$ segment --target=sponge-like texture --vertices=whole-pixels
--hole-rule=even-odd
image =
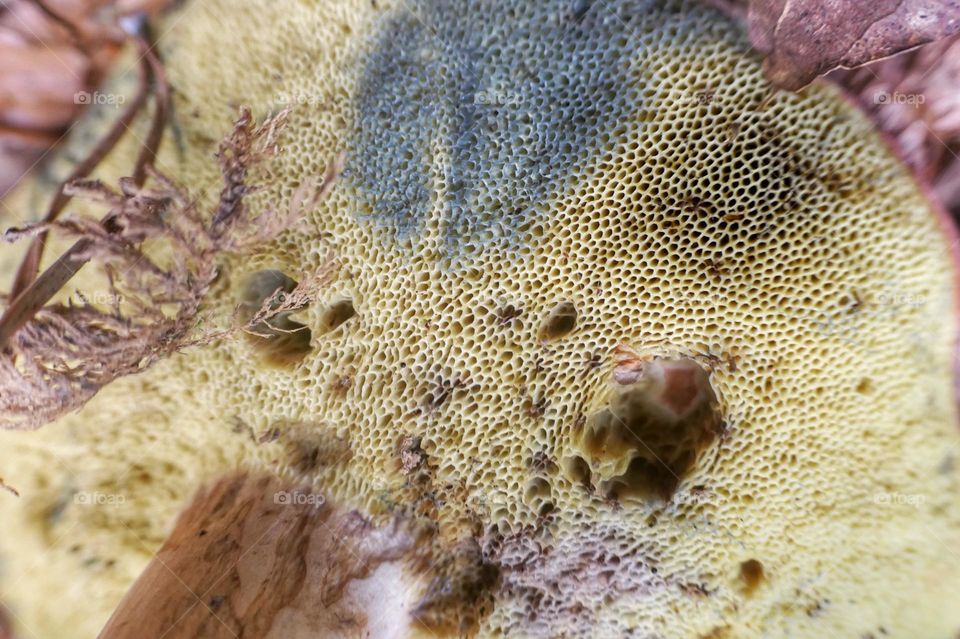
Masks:
[[[330,198],[297,229],[253,257],[229,262],[211,305],[225,313],[252,294],[243,287],[259,271],[277,271],[295,280],[320,268],[332,250],[342,268],[323,298],[292,318],[311,329],[310,350],[291,362],[246,338],[187,353],[140,376],[115,382],[78,414],[34,433],[2,433],[0,472],[24,497],[0,499],[4,529],[0,596],[38,636],[93,636],[199,481],[245,464],[300,476],[377,516],[400,512],[434,520],[452,549],[472,537],[500,573],[479,636],[704,637],[945,637],[960,626],[960,501],[952,362],[957,302],[949,241],[928,201],[864,119],[827,86],[815,85],[799,95],[771,91],[737,28],[695,2],[565,1],[194,0],[172,17],[161,40],[176,93],[176,134],[167,140],[159,166],[196,193],[215,198],[217,175],[210,153],[242,103],[261,115],[291,106],[284,153],[271,165],[268,188],[254,197],[261,206],[286,206],[295,188],[345,150],[347,167]],[[690,397],[702,398],[688,418],[661,414],[630,390],[632,370],[615,375],[625,348],[638,363],[635,371],[683,372]],[[131,155],[121,151],[111,165],[121,175]]]

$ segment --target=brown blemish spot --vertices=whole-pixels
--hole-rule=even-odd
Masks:
[[[356,311],[352,299],[341,299],[330,304],[325,311],[321,322],[322,326],[321,333],[328,333],[336,329],[356,315]]]
[[[823,600],[818,600],[808,606],[805,611],[809,617],[814,618],[821,616],[830,603],[830,599],[821,599]]]
[[[311,474],[323,468],[334,467],[348,462],[352,457],[352,451],[349,442],[331,433],[324,432],[320,424],[293,424],[282,436],[285,453],[285,459],[291,468],[302,474]]]
[[[13,639],[13,627],[6,614],[6,607],[0,602],[0,639]]]
[[[280,428],[270,428],[263,432],[260,436],[256,438],[257,443],[262,444],[271,443],[279,439],[280,435]]]
[[[462,541],[451,551],[442,553],[431,572],[433,576],[424,594],[411,614],[419,625],[433,634],[455,634],[459,636],[473,634],[480,622],[493,608],[495,590],[500,581],[500,569],[485,558],[476,539],[471,537]]]
[[[330,387],[334,393],[342,396],[346,394],[351,387],[353,382],[353,375],[348,373],[337,377],[331,382]]]
[[[544,318],[541,323],[538,332],[538,338],[542,341],[550,341],[562,338],[572,332],[576,325],[578,314],[576,307],[571,301],[565,301],[556,305]]]
[[[458,375],[452,379],[439,378],[432,389],[428,394],[424,401],[425,409],[428,414],[436,411],[442,407],[449,399],[453,395],[454,391],[465,386],[465,380]]]
[[[264,362],[273,366],[285,366],[292,365],[302,360],[311,350],[310,344],[312,336],[310,329],[305,325],[290,319],[291,311],[278,313],[270,318],[251,326],[247,333],[253,345],[261,352]],[[248,277],[244,284],[240,306],[241,315],[246,318],[252,318],[269,300],[274,308],[284,302],[284,297],[292,293],[297,286],[297,282],[279,270],[268,269],[255,272]]]
[[[697,597],[708,597],[710,594],[709,590],[702,584],[694,583],[679,583],[679,589],[687,595]]]
[[[496,311],[496,322],[498,326],[505,326],[510,324],[515,319],[519,317],[522,313],[521,309],[513,304],[506,304]]]
[[[550,403],[549,399],[545,398],[541,398],[536,400],[530,398],[526,413],[533,418],[538,419],[544,415]]]
[[[403,436],[399,447],[400,465],[401,465],[400,472],[404,475],[408,475],[425,463],[426,455],[421,448],[421,443],[422,439],[413,435],[408,434]]]
[[[606,498],[614,500],[629,498],[669,500],[682,480],[692,471],[700,455],[722,432],[723,419],[717,408],[717,399],[710,385],[708,372],[692,359],[638,361],[620,352],[613,380],[584,425],[573,430],[573,445],[588,465],[595,485]],[[617,370],[624,373],[617,377]]]
[[[728,267],[725,266],[723,258],[708,258],[705,263],[711,279],[716,280],[720,280],[725,276],[729,275],[730,271]]]
[[[587,368],[592,370],[600,367],[602,361],[602,357],[600,353],[596,352],[591,352],[588,357],[586,364]]]
[[[698,197],[692,197],[684,199],[680,203],[681,212],[687,216],[695,218],[710,218],[715,216],[717,212],[715,206],[710,202]]]
[[[855,313],[860,310],[864,306],[864,302],[860,294],[855,290],[851,290],[850,295],[845,295],[841,298],[840,302],[842,306],[846,307],[849,313]]]
[[[423,445],[423,438],[409,433],[403,433],[397,446],[398,470],[405,479],[398,498],[398,505],[400,509],[408,512],[421,519],[424,524],[432,528],[436,527],[436,521],[443,487],[439,488],[434,485],[435,469],[431,467],[429,456]]]
[[[754,590],[761,584],[765,577],[763,565],[759,560],[754,559],[750,559],[740,563],[740,577],[744,584],[748,593],[750,593]]]
[[[556,464],[546,451],[540,450],[532,455],[528,462],[528,467],[534,472],[540,474],[555,474],[557,470]]]
[[[0,488],[8,492],[18,498],[20,495],[19,491],[13,487],[5,483],[1,477],[0,480]]]
[[[544,360],[542,356],[538,356],[535,361],[534,366],[534,373],[539,374],[545,370],[545,364]]]

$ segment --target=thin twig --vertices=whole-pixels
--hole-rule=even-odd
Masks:
[[[140,79],[138,91],[130,105],[102,139],[82,161],[76,165],[71,173],[59,186],[44,218],[44,222],[50,223],[56,219],[72,198],[65,193],[65,186],[75,180],[87,177],[112,150],[142,109],[148,96],[149,88],[148,74],[150,73],[150,63],[142,59],[139,69]],[[21,296],[38,274],[47,235],[43,233],[35,238],[28,250],[17,273],[10,295],[14,298]],[[0,345],[5,343],[0,339]]]
[[[5,490],[17,497],[20,497],[20,494],[18,490],[8,484],[7,485],[1,477],[0,479],[0,488]]]
[[[156,97],[154,117],[147,141],[143,144],[135,165],[134,182],[137,187],[143,186],[147,173],[147,166],[152,166],[163,134],[169,106],[169,88],[160,61],[152,50],[152,45],[143,37],[137,35],[136,40],[141,57],[140,75],[141,83],[135,100],[104,138],[60,186],[44,221],[48,223],[53,222],[72,197],[66,191],[67,185],[90,174],[117,143],[142,108],[152,85]],[[89,260],[91,241],[85,238],[79,240],[39,276],[37,274],[47,234],[44,230],[31,244],[18,272],[11,295],[13,300],[0,319],[0,348],[54,296]]]
[[[170,104],[170,98],[169,87],[162,64],[148,43],[141,40],[142,56],[149,66],[149,75],[153,85],[155,100],[154,116],[146,142],[142,146],[136,162],[133,176],[134,182],[138,187],[143,186],[147,177],[147,166],[153,166],[162,138],[167,121],[167,116]]]

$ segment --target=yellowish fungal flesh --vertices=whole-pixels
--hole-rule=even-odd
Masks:
[[[198,485],[238,467],[268,468],[312,481],[336,499],[381,517],[415,508],[399,452],[405,436],[421,437],[441,537],[452,545],[474,535],[501,573],[492,611],[480,621],[479,636],[840,637],[946,637],[960,627],[960,501],[952,359],[957,301],[949,243],[923,194],[861,115],[824,84],[795,95],[771,90],[736,26],[691,2],[505,2],[192,0],[158,31],[176,98],[176,135],[168,136],[158,166],[197,195],[215,198],[219,175],[210,155],[242,103],[260,117],[290,106],[290,122],[264,191],[250,198],[257,207],[285,207],[297,187],[345,150],[347,167],[330,197],[293,230],[255,255],[228,261],[209,306],[226,314],[244,299],[244,281],[271,268],[295,280],[320,268],[332,250],[340,275],[315,302],[291,318],[311,329],[310,351],[276,365],[253,339],[230,340],[176,356],[141,375],[115,381],[79,412],[33,433],[0,433],[0,476],[21,490],[20,500],[0,494],[0,596],[30,637],[94,637]],[[633,460],[585,453],[581,435],[607,404],[622,346],[642,362],[688,362],[704,373],[709,436],[666,437],[677,482],[665,492],[637,484],[609,493],[604,482],[623,475]],[[100,177],[111,180],[129,171],[133,144],[118,150]],[[615,450],[653,461],[633,443]]]

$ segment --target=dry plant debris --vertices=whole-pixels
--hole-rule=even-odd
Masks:
[[[9,485],[0,477],[0,487],[18,498],[20,495],[19,491],[13,487]]]
[[[248,172],[277,152],[277,135],[284,122],[285,112],[256,125],[248,109],[242,109],[232,132],[220,146],[218,157],[223,183],[219,201],[211,220],[189,195],[147,165],[155,184],[149,188],[137,187],[132,178],[122,179],[118,191],[96,180],[77,180],[68,185],[67,193],[100,202],[110,210],[101,222],[73,216],[6,231],[4,241],[16,241],[54,230],[84,241],[75,258],[96,263],[109,279],[109,309],[83,299],[45,305],[20,326],[8,331],[0,322],[0,334],[4,334],[0,364],[0,427],[32,429],[82,405],[112,379],[144,370],[158,360],[187,346],[208,343],[232,330],[259,325],[275,315],[304,306],[314,289],[332,275],[332,267],[305,279],[280,301],[270,299],[245,322],[217,330],[195,331],[204,297],[217,275],[217,259],[224,253],[244,252],[256,244],[273,238],[293,223],[305,206],[312,206],[329,192],[342,161],[332,163],[322,183],[309,194],[302,194],[285,215],[272,210],[252,217],[243,200],[254,188],[248,182]]]
[[[755,48],[767,54],[763,69],[769,80],[782,88],[797,90],[807,85],[816,77],[838,67],[852,68],[960,32],[960,3],[955,0],[880,0],[873,2],[844,2],[837,0],[752,0],[749,6],[748,18],[750,38]]]
[[[48,148],[57,144],[85,106],[91,103],[97,89],[121,50],[125,37],[118,24],[121,17],[143,13],[155,15],[169,4],[167,0],[6,0],[0,6],[0,89],[0,196],[15,185]]]
[[[840,3],[830,0],[803,0],[789,3],[784,0],[703,0],[746,25],[753,46],[767,56],[763,67],[767,78],[776,86],[793,90],[802,89],[818,75],[828,74],[828,78],[846,89],[872,118],[878,129],[892,138],[903,159],[934,192],[956,220],[960,214],[960,100],[956,88],[960,79],[960,41],[956,32],[960,23],[960,4],[953,0],[912,2]]]
[[[960,36],[954,36],[851,71],[839,70],[827,76],[856,96],[862,108],[870,114],[878,128],[895,139],[905,162],[923,179],[932,185],[938,197],[957,219],[960,213],[960,113]]]

